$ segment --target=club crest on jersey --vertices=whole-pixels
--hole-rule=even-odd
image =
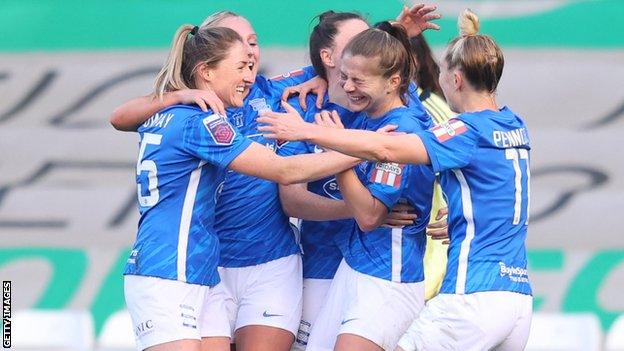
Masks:
[[[236,135],[234,128],[229,124],[225,117],[217,114],[214,114],[203,119],[203,123],[212,138],[216,144],[221,145],[231,145]]]
[[[400,186],[401,182],[404,165],[396,163],[386,163],[376,162],[373,171],[371,174],[370,180],[375,183],[382,184],[390,186],[397,188]]]
[[[269,79],[274,81],[278,81],[291,77],[295,77],[300,76],[304,74],[304,71],[300,69],[298,70],[296,70],[288,72],[284,74],[275,76]]]
[[[237,112],[230,117],[234,124],[237,128],[243,127],[244,123],[243,113],[241,112]]]
[[[456,119],[452,119],[435,127],[432,130],[434,134],[440,142],[444,142],[458,135],[462,134],[467,131],[467,126],[460,120]]]
[[[249,101],[249,103],[254,111],[260,113],[269,111],[270,113],[271,109],[266,102],[267,101],[263,98],[257,98]]]

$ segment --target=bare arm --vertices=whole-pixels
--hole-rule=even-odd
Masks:
[[[400,134],[394,135],[386,133],[392,129],[386,129],[382,132],[375,132],[360,130],[350,130],[340,129],[342,125],[338,116],[334,113],[325,115],[331,116],[331,120],[317,114],[325,120],[319,122],[325,126],[305,122],[291,106],[284,102],[282,103],[288,113],[266,112],[257,121],[267,125],[261,126],[257,130],[264,132],[266,137],[290,141],[297,140],[305,140],[342,153],[365,159],[386,162],[391,162],[415,164],[429,164],[430,162],[428,154],[420,138],[415,134]],[[332,125],[336,127],[325,127]]]
[[[218,98],[214,92],[205,90],[189,89],[165,93],[161,100],[153,95],[135,98],[116,108],[111,115],[109,119],[112,126],[116,129],[122,131],[136,131],[140,125],[157,112],[167,107],[178,104],[196,104],[205,112],[209,107],[215,112],[225,115],[225,109],[222,101]]]
[[[346,205],[344,201],[331,199],[308,191],[306,184],[294,184],[285,186],[280,184],[279,188],[280,198],[283,208],[287,215],[306,220],[321,221],[347,219],[353,217]]]
[[[265,147],[259,144],[254,142],[250,146],[231,162],[229,168],[237,172],[261,178],[271,180],[286,185],[312,181],[326,177],[335,174],[352,167],[361,161],[360,160],[349,156],[334,152],[327,152],[316,154],[311,154],[283,157],[277,155]]]
[[[354,170],[350,169],[337,175],[337,180],[346,205],[351,212],[361,230],[366,232],[374,230],[382,224],[388,215],[388,210],[384,204],[372,195],[368,189],[361,183]]]

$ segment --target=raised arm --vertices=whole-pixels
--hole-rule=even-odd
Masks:
[[[217,113],[225,115],[225,109],[221,100],[211,91],[191,89],[165,93],[161,100],[153,95],[135,98],[116,108],[109,118],[111,125],[116,129],[122,131],[136,131],[140,125],[157,112],[167,107],[178,104],[197,104],[203,111],[207,111],[208,107]]]
[[[316,154],[311,154],[283,157],[277,155],[265,147],[259,144],[254,142],[244,151],[230,163],[229,168],[237,172],[261,178],[271,180],[286,185],[312,181],[326,177],[335,174],[352,167],[362,160],[334,152],[327,152]]]
[[[386,162],[408,163],[415,164],[430,164],[429,157],[422,141],[416,134],[390,134],[391,127],[377,132],[339,129],[341,125],[336,115],[332,116],[333,120],[323,120],[324,126],[305,122],[291,106],[283,102],[283,104],[288,113],[265,112],[257,121],[265,125],[257,128],[270,138],[292,141],[297,140],[305,140],[342,153],[365,159]],[[336,127],[326,127],[332,124]]]

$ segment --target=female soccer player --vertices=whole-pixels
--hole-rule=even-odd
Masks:
[[[309,183],[280,186],[280,197],[286,213],[294,217],[303,219],[301,226],[301,242],[303,250],[303,307],[301,324],[294,347],[298,350],[305,349],[310,331],[313,327],[318,313],[325,300],[333,277],[342,259],[342,254],[334,241],[335,236],[351,231],[353,223],[353,215],[342,199],[335,176]],[[341,111],[340,115],[343,123],[355,128],[363,118],[359,113],[352,113],[341,107],[349,104],[347,95],[340,85],[340,67],[342,51],[353,37],[369,28],[368,24],[360,15],[353,13],[328,11],[318,16],[319,23],[314,27],[310,37],[310,58],[315,69],[319,76],[328,82],[328,95],[321,97],[322,109]],[[414,215],[410,213],[402,213],[410,206],[397,203],[385,220],[385,224],[402,226],[413,224]],[[278,150],[281,155],[290,155],[320,152],[320,148],[311,143],[299,142],[287,143]],[[433,25],[427,20],[439,17],[430,13],[434,7],[423,7],[419,17],[412,17],[410,31],[415,34]],[[314,97],[308,96],[307,111],[303,111],[296,106],[304,105],[295,99],[289,100],[306,120],[313,121],[315,112],[319,112],[318,106],[314,106]],[[410,97],[410,107],[416,115],[423,119],[429,119],[414,90]]]
[[[311,332],[308,346],[310,350],[346,349],[371,350],[394,348],[399,338],[424,305],[424,291],[422,263],[425,243],[425,228],[429,220],[434,174],[426,167],[377,162],[360,164],[355,170],[345,172],[337,176],[339,187],[347,207],[357,223],[334,234],[344,258],[337,271],[327,295],[327,301],[321,309]],[[427,113],[417,113],[408,107],[408,89],[414,75],[415,63],[410,51],[407,35],[400,26],[394,27],[386,22],[380,26],[386,30],[369,29],[355,36],[347,45],[342,54],[341,83],[346,94],[349,109],[363,113],[359,128],[374,130],[389,123],[399,124],[402,131],[413,132],[426,129],[432,125]],[[380,228],[391,207],[402,201],[415,208],[419,218],[415,224],[399,228]]]
[[[479,23],[476,15],[467,10],[460,15],[459,22],[461,35],[447,46],[441,66],[440,84],[451,109],[461,114],[445,124],[417,134],[395,135],[340,129],[340,120],[326,116],[318,116],[322,126],[305,123],[294,114],[282,115],[269,113],[259,121],[271,125],[262,128],[269,136],[289,140],[305,140],[349,154],[367,159],[431,165],[433,171],[441,173],[442,186],[449,201],[449,223],[450,245],[446,276],[440,294],[431,300],[400,341],[399,346],[405,350],[426,350],[451,349],[482,350],[495,348],[505,350],[523,349],[528,336],[532,311],[531,289],[527,272],[525,239],[527,234],[529,199],[529,157],[530,145],[526,124],[507,107],[499,108],[494,97],[502,74],[504,63],[502,51],[490,37],[477,34]]]
[[[169,350],[229,349],[229,337],[225,334],[205,334],[216,327],[230,331],[222,299],[213,288],[219,281],[217,270],[219,246],[214,229],[214,197],[220,182],[224,179],[226,168],[253,176],[288,184],[320,178],[353,166],[358,160],[336,154],[306,155],[283,158],[239,134],[223,115],[205,112],[194,106],[176,105],[158,112],[139,127],[140,147],[136,173],[141,216],[137,238],[124,272],[126,302],[134,324],[138,349]],[[211,89],[226,107],[243,106],[245,86],[252,82],[248,50],[237,33],[227,28],[201,29],[186,25],[177,30],[169,56],[156,81],[155,95],[180,88]]]
[[[237,173],[228,173],[218,199],[215,228],[221,244],[220,272],[223,282],[220,292],[225,295],[232,330],[239,350],[245,350],[247,346],[257,350],[264,347],[268,350],[288,350],[299,325],[301,309],[301,264],[296,243],[280,205],[276,184]],[[282,86],[299,82],[311,76],[308,71],[306,75],[270,81],[259,75],[253,85],[247,89],[244,108],[235,111],[231,110],[230,121],[238,127],[242,134],[262,143],[275,150],[277,146],[274,141],[265,139],[257,131],[256,117],[259,111],[276,108],[277,99],[270,98],[274,92],[281,93]],[[119,129],[131,130],[161,107],[161,103],[148,97],[135,99],[116,110],[110,121]],[[223,26],[236,30],[244,39],[253,54],[253,76],[256,77],[260,53],[256,34],[247,20],[230,12],[221,12],[209,17],[202,27]],[[163,103],[170,104],[183,102],[215,105],[214,98],[208,91],[178,90],[165,94]],[[435,8],[418,5],[410,9],[405,8],[401,15],[404,23],[413,26],[436,27],[427,20],[439,17],[430,13]],[[223,331],[217,329],[212,332],[216,335],[222,335]]]

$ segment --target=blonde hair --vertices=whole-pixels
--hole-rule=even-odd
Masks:
[[[231,29],[221,27],[197,29],[193,26],[187,24],[180,27],[175,34],[173,40],[169,54],[162,69],[157,76],[154,86],[154,93],[159,99],[166,92],[195,88],[195,74],[199,65],[204,64],[210,68],[214,67],[225,58],[233,44],[242,40],[238,34]]]
[[[445,59],[449,69],[458,68],[463,72],[468,82],[476,89],[480,91],[485,90],[491,93],[495,92],[503,72],[504,62],[503,54],[500,48],[490,36],[478,34],[480,26],[478,17],[471,10],[465,9],[458,18],[459,36],[450,42],[446,50]]]
[[[205,28],[218,27],[219,22],[220,22],[230,17],[240,17],[239,15],[233,12],[229,11],[221,11],[214,13],[206,18],[200,26],[200,28]]]

